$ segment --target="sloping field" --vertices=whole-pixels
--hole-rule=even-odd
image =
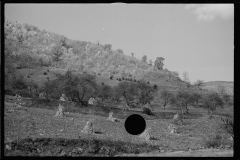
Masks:
[[[141,144],[145,142],[136,136],[128,134],[125,130],[124,125],[125,119],[122,119],[118,122],[114,122],[108,121],[106,117],[91,115],[84,115],[76,113],[72,113],[66,114],[66,117],[62,118],[54,118],[56,111],[36,108],[25,108],[23,107],[17,108],[11,103],[5,103],[5,142],[7,142],[18,139],[27,138],[28,136],[36,138],[53,138],[76,139],[89,139],[89,136],[81,132],[88,120],[93,120],[94,130],[97,132],[90,137],[101,140],[119,141],[130,142],[136,144]],[[220,118],[217,116],[213,119],[209,119],[205,116],[197,119],[185,119],[185,126],[177,126],[177,134],[170,134],[167,128],[172,121],[172,120],[157,119],[151,120],[147,120],[147,127],[151,128],[150,134],[152,138],[146,143],[159,146],[162,149],[166,151],[175,151],[192,149],[193,150],[199,149],[205,147],[205,140],[213,137],[217,133],[222,133],[223,138],[222,145],[232,145],[232,143],[229,139],[229,135],[219,129],[218,123]]]

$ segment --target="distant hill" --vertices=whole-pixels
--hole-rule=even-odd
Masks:
[[[203,84],[203,88],[206,89],[214,91],[218,91],[220,85],[221,86],[225,87],[225,88],[227,92],[228,93],[233,94],[234,84],[234,82],[222,81],[208,81],[210,82],[206,82]]]

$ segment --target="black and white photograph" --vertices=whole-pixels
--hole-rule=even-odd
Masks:
[[[234,20],[234,3],[203,3],[199,4],[183,3],[162,4],[134,3],[18,3],[5,3],[3,20],[4,26],[3,46],[4,50],[4,74],[0,76],[4,79],[4,123],[2,156],[6,158],[11,157],[128,157],[234,157]]]

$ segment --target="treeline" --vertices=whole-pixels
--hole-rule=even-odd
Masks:
[[[88,101],[90,97],[99,97],[102,101],[106,100],[119,101],[123,97],[128,106],[133,106],[137,104],[141,106],[151,102],[152,101],[157,90],[157,86],[155,84],[152,88],[149,84],[142,80],[137,83],[124,81],[125,82],[120,82],[116,87],[112,87],[103,83],[98,85],[96,82],[96,76],[86,73],[74,73],[68,70],[64,75],[60,74],[55,74],[57,78],[53,80],[49,80],[41,87],[32,81],[27,83],[22,77],[14,77],[12,83],[11,81],[10,87],[15,93],[20,92],[24,95],[27,95],[26,92],[33,98],[38,97],[39,93],[43,92],[46,93],[46,99],[59,99],[59,98],[63,92],[66,95],[70,101],[77,102],[81,103],[83,105],[87,105],[87,101]]]
[[[131,81],[123,81],[119,82],[117,86],[112,87],[103,83],[99,84],[96,83],[96,76],[86,73],[78,73],[70,71],[67,71],[64,75],[55,73],[57,78],[53,80],[49,80],[45,82],[43,86],[38,86],[35,82],[31,81],[26,82],[22,77],[13,77],[9,85],[9,90],[13,90],[16,94],[19,91],[28,96],[35,98],[42,92],[46,93],[46,99],[58,99],[63,93],[67,96],[69,100],[75,102],[79,102],[83,106],[87,106],[87,101],[92,97],[96,97],[101,99],[101,102],[108,100],[118,102],[124,100],[128,106],[133,107],[140,107],[150,103],[154,101],[159,103],[161,108],[162,106],[164,109],[169,105],[177,107],[181,111],[182,115],[189,113],[189,106],[208,108],[208,112],[211,116],[215,112],[217,107],[222,107],[230,105],[233,105],[233,97],[226,93],[219,94],[216,92],[210,92],[206,94],[205,92],[201,92],[201,90],[196,88],[188,88],[184,87],[180,88],[177,92],[172,92],[164,88],[161,88],[156,85],[152,86],[142,79],[137,82]]]

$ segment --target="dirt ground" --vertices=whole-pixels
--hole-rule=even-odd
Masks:
[[[233,157],[233,150],[227,149],[200,149],[202,150],[190,151],[177,151],[173,152],[157,153],[153,153],[135,154],[125,154],[119,155],[120,157],[124,156],[122,157]]]

